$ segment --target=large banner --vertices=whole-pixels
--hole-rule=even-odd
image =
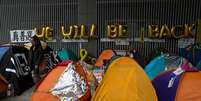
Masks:
[[[10,33],[10,38],[12,43],[26,42],[29,42],[29,38],[34,35],[35,35],[35,31],[33,30],[11,30]]]

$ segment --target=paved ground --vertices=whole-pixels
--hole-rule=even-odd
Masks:
[[[31,88],[26,91],[19,96],[12,97],[8,97],[4,99],[0,99],[0,101],[29,101],[30,98],[32,93],[35,88],[35,86]]]

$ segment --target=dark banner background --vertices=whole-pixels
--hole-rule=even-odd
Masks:
[[[201,18],[201,0],[0,0],[0,39],[1,43],[7,43],[10,41],[10,37],[9,30],[15,30],[32,29],[35,27],[52,26],[54,29],[54,36],[58,41],[55,43],[49,43],[52,48],[56,50],[63,48],[68,48],[72,50],[77,54],[78,54],[81,47],[79,43],[63,43],[60,41],[62,37],[59,29],[61,25],[68,26],[74,24],[83,24],[87,25],[96,24],[98,28],[97,33],[101,39],[102,38],[105,37],[106,33],[107,24],[114,23],[122,23],[127,24],[129,28],[129,32],[130,36],[134,38],[139,36],[139,27],[145,27],[146,31],[149,24],[157,24],[161,25],[166,24],[170,26],[181,24],[189,24],[196,23],[197,20]],[[173,53],[178,53],[178,48],[177,41],[168,39],[165,43],[144,42],[144,44],[137,42],[130,42],[130,46],[115,46],[115,42],[102,42],[98,39],[99,40],[91,40],[87,43],[82,43],[82,47],[87,49],[91,55],[97,56],[102,50],[107,48],[120,49],[124,49],[128,50],[134,48],[138,49],[143,55],[148,56],[148,53],[159,47],[164,47]]]

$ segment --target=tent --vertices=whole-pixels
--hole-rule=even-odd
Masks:
[[[106,73],[102,81],[98,87],[95,94],[92,99],[92,101],[157,101],[157,97],[154,89],[148,77],[144,71],[137,62],[132,59],[133,58],[125,57],[121,57],[116,59],[109,65],[107,72],[106,70]]]
[[[76,55],[71,51],[63,48],[63,50],[62,48],[59,52],[58,50],[58,55],[61,60],[72,60],[76,61],[77,59]]]
[[[81,65],[81,63],[74,63],[71,61],[63,61],[63,62],[57,65],[53,70],[48,73],[44,79],[40,82],[36,88],[36,89],[32,95],[31,100],[34,101],[53,101],[68,100],[72,100],[89,101],[91,98],[91,94],[92,96],[90,89],[91,85],[93,84],[91,80],[91,76],[87,74],[86,68]],[[90,82],[90,86],[89,84]]]
[[[190,69],[187,70],[179,68],[175,70],[173,70],[167,71],[161,74],[154,79],[153,82],[154,87],[157,93],[158,99],[158,101],[201,101],[201,87],[200,89],[201,81],[201,72],[193,69],[192,70]]]
[[[32,68],[29,67],[28,58],[28,50],[22,46],[16,45],[3,45],[1,46],[0,47],[0,83],[1,87],[0,88],[0,96],[5,95],[7,95],[4,93],[7,93],[7,89],[4,88],[8,88],[9,85],[10,92],[13,93],[10,95],[18,95],[20,94],[27,89],[33,86],[34,84],[31,73],[32,69]],[[12,89],[12,92],[11,91]]]
[[[152,80],[159,74],[169,69],[175,68],[179,67],[179,65],[187,63],[192,66],[192,64],[188,62],[185,58],[173,55],[167,54],[163,54],[155,58],[145,67],[145,71],[151,80]]]
[[[164,47],[159,47],[150,52],[146,58],[146,61],[149,62],[155,58],[155,57],[160,56],[160,55],[166,53],[164,54],[168,53],[168,50]]]
[[[103,67],[105,64],[105,62],[109,61],[112,57],[116,55],[115,51],[114,51],[111,49],[105,49],[107,50],[103,50],[99,56],[95,64],[95,66],[99,67]]]

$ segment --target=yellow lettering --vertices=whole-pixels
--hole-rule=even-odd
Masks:
[[[79,26],[78,25],[74,25],[74,37],[72,38],[77,39],[79,38]]]
[[[107,36],[110,38],[116,38],[118,35],[118,33],[117,30],[118,32],[117,27],[116,25],[108,25],[107,28]]]
[[[190,24],[192,25],[185,24],[185,36],[187,37],[188,36],[195,37],[195,33],[193,33],[193,29],[195,28],[195,24]]]
[[[96,33],[95,35],[96,31],[96,25],[94,24],[92,24],[90,31],[90,37],[93,38],[97,38]]]
[[[119,32],[118,37],[121,38],[129,36],[127,34],[127,26],[125,25],[119,25]]]
[[[170,38],[171,37],[171,33],[167,25],[163,25],[160,32],[159,38],[165,38],[163,37]]]
[[[181,25],[177,25],[171,28],[171,36],[172,34],[173,38],[177,39],[182,38],[185,36],[183,32],[182,32],[178,35],[177,36],[176,29],[179,30],[184,31],[183,28],[183,26]]]
[[[73,26],[70,26],[70,31],[69,32],[65,32],[64,27],[63,25],[61,28],[61,30],[62,34],[65,40],[66,39],[71,39],[73,31]]]
[[[49,27],[46,27],[45,35],[45,39],[50,40],[48,41],[53,40],[53,29]]]
[[[35,28],[34,29],[35,32],[37,37],[44,39],[45,31],[45,27],[42,27],[42,28],[41,32],[39,29]]]
[[[160,37],[159,36],[159,29],[158,25],[149,25],[148,27],[149,33],[149,37],[154,38]]]
[[[88,36],[86,30],[86,26],[85,25],[81,25],[81,38],[88,38]]]

